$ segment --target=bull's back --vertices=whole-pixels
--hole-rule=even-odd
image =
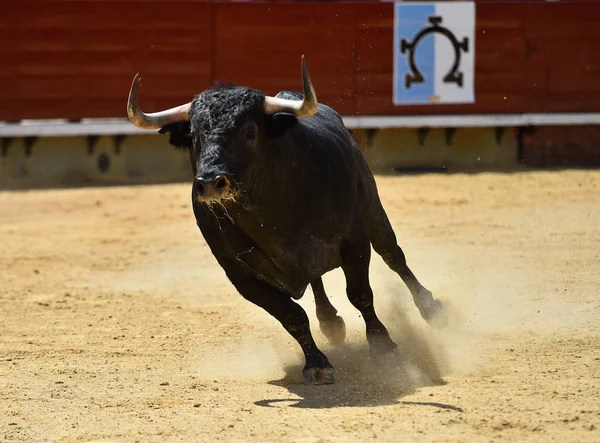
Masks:
[[[319,223],[319,230],[329,235],[343,231],[351,227],[354,217],[358,215],[357,208],[357,191],[360,172],[356,162],[358,149],[340,115],[328,105],[319,104],[317,113],[312,116],[298,119],[298,123],[288,133],[289,138],[281,149],[294,149],[296,164],[302,165],[295,169],[296,173],[291,179],[295,184],[293,193],[287,193],[287,199],[295,200],[296,213],[298,217],[305,220],[309,218]]]

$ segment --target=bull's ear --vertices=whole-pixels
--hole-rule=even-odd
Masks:
[[[277,113],[277,114],[265,116],[265,128],[267,133],[269,137],[274,137],[276,138],[284,136],[287,131],[298,123],[297,117],[291,114],[281,113]]]
[[[276,138],[284,136],[287,131],[298,123],[297,117],[293,114],[283,112],[270,115],[266,115],[265,124],[267,133],[270,137],[274,137]],[[290,100],[303,100],[303,95],[293,91],[284,90],[277,93],[275,97],[278,98]]]
[[[170,123],[161,128],[159,131],[160,134],[168,134],[169,138],[169,143],[175,147],[179,149],[188,149],[192,147],[192,138],[191,134],[190,123],[181,121],[183,122],[178,122]]]

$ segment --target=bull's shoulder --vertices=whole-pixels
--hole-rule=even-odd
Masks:
[[[284,134],[289,135],[285,142],[296,141],[303,141],[310,137],[313,141],[320,140],[326,145],[330,145],[333,138],[337,139],[337,143],[348,144],[350,133],[346,127],[340,114],[329,106],[323,103],[319,103],[317,113],[307,118],[297,118],[290,114],[283,113],[272,116],[268,121],[268,126],[269,134],[276,138],[280,137]],[[290,100],[303,100],[303,95],[294,91],[283,90],[277,93],[275,97]]]

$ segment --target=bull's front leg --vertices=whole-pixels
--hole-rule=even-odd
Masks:
[[[236,264],[221,261],[221,263],[229,279],[244,298],[265,310],[279,321],[291,336],[298,342],[305,356],[305,366],[303,370],[304,381],[309,384],[330,384],[334,382],[334,369],[326,356],[317,346],[311,334],[308,317],[302,307],[293,301],[289,295],[270,285],[247,274]]]

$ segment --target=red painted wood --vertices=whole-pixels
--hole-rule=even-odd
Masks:
[[[15,14],[18,25],[12,32],[12,39],[17,55],[11,82],[12,98],[0,90],[0,120],[17,120],[25,118],[59,118],[78,119],[88,117],[125,117],[127,94],[135,73],[140,72],[142,79],[140,98],[143,108],[152,111],[190,100],[196,92],[210,86],[212,74],[212,37],[211,4],[207,2],[174,1],[170,2],[145,1],[120,1],[116,2],[20,0]],[[4,105],[10,101],[17,102],[10,106]]]
[[[283,89],[301,90],[300,56],[305,53],[319,100],[330,105],[345,115],[385,115],[541,112],[600,112],[600,10],[600,2],[574,0],[557,2],[477,0],[475,72],[475,104],[462,105],[392,106],[393,46],[393,3],[373,1],[261,1],[243,2],[188,0],[22,0],[2,3],[0,14],[0,120],[14,121],[26,118],[124,117],[126,98],[134,73],[142,74],[141,105],[150,112],[182,103],[215,82],[230,82],[257,88],[271,95]]]
[[[546,3],[529,3],[524,6],[526,24],[527,71],[527,82],[530,89],[529,105],[532,112],[591,112],[600,110],[600,86],[596,80],[600,74],[600,45],[600,29],[597,25],[600,21],[600,2],[574,2]]]
[[[346,114],[354,114],[354,75],[353,20],[352,10],[333,3],[267,2],[249,3],[216,3],[215,27],[216,31],[215,44],[215,82],[229,82],[262,90],[266,93],[273,95],[283,89],[302,91],[301,74],[301,55],[305,55],[319,101],[334,107],[340,112]]]
[[[0,116],[0,120],[19,120],[16,116],[20,115],[14,110],[14,105],[19,99],[16,89],[17,70],[19,58],[18,48],[13,43],[14,37],[17,31],[17,7],[16,2],[5,2],[0,9]]]

